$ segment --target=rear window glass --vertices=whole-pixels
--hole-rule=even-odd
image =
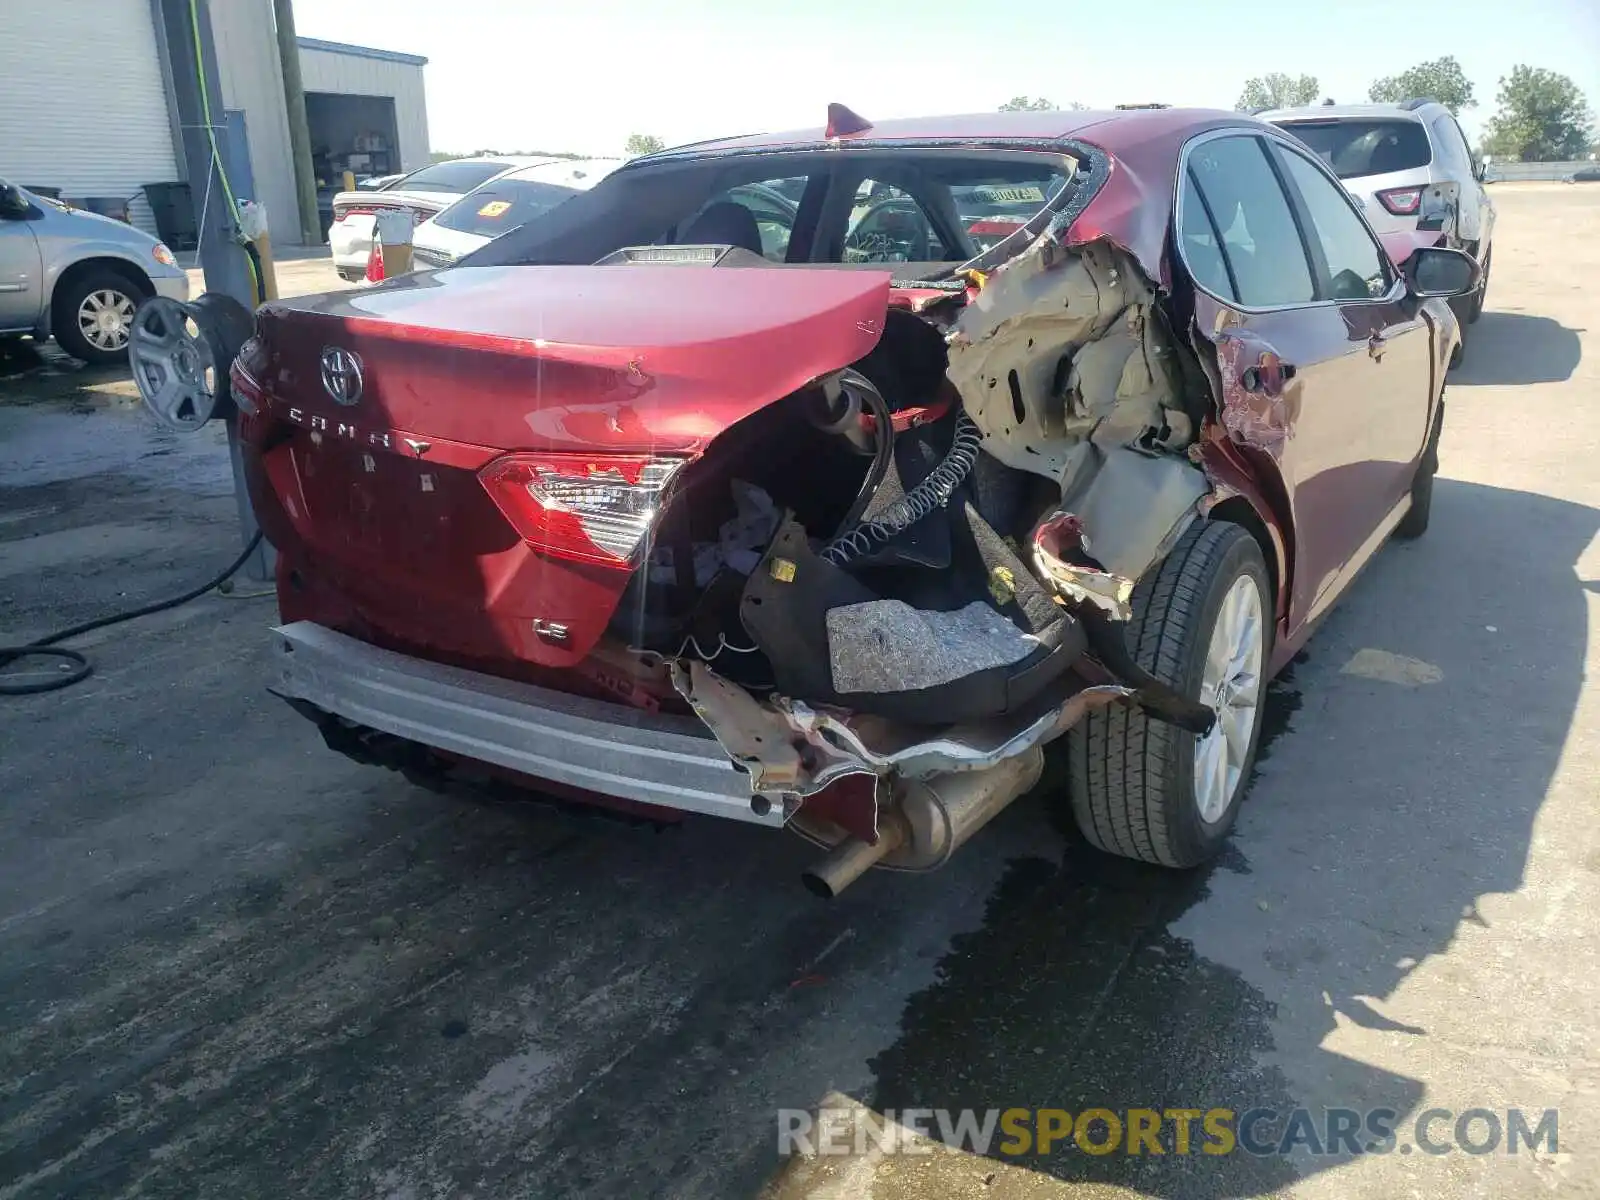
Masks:
[[[436,225],[449,229],[492,238],[518,227],[534,217],[548,211],[577,193],[578,189],[549,183],[507,177],[486,185],[447,208],[434,219]]]
[[[1312,150],[1342,179],[1403,171],[1427,166],[1433,157],[1424,126],[1415,121],[1379,119],[1287,122],[1280,127],[1296,136]]]
[[[649,163],[616,171],[588,191],[522,224],[513,234],[473,253],[463,266],[515,263],[594,263],[625,247],[726,243],[773,263],[857,266],[910,263],[904,278],[932,278],[920,271],[969,260],[1021,226],[1060,195],[1071,179],[1072,161],[1064,156],[1024,152],[887,150],[842,156],[784,152]]]
[[[396,189],[429,192],[466,193],[507,169],[512,164],[496,162],[445,162],[426,167],[399,181],[394,185]]]

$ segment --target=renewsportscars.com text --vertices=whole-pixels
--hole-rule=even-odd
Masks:
[[[1486,1154],[1558,1150],[1558,1109],[1427,1109],[1407,1119],[1394,1109],[1236,1109],[1214,1108],[1091,1108],[1076,1112],[1050,1108],[888,1110],[880,1116],[862,1108],[784,1109],[778,1111],[778,1148],[781,1155],[825,1156],[877,1153],[931,1153],[935,1142],[981,1155],[1017,1156],[1077,1152],[1093,1155],[1286,1155]]]

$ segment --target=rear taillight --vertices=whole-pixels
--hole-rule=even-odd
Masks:
[[[635,455],[594,455],[517,453],[492,462],[480,472],[479,479],[508,521],[528,545],[557,557],[615,568],[631,568],[633,556],[654,523],[663,494],[684,460]]]
[[[259,413],[262,407],[262,390],[259,381],[264,375],[267,362],[266,348],[258,337],[252,336],[244,342],[229,371],[231,392],[237,405],[246,415],[253,416]]]
[[[1376,193],[1377,198],[1386,210],[1392,214],[1405,216],[1417,214],[1424,189],[1420,187],[1404,187],[1381,190]]]
[[[356,205],[352,206],[346,206],[334,205],[334,219],[336,223],[353,216],[375,216],[378,211],[377,207]]]

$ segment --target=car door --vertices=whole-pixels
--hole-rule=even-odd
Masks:
[[[30,219],[22,215],[26,202],[19,191],[0,181],[0,330],[25,330],[35,327],[41,312],[41,257]]]
[[[1307,238],[1320,299],[1334,308],[1347,335],[1345,354],[1369,379],[1360,396],[1331,396],[1324,402],[1358,417],[1354,425],[1337,433],[1351,452],[1347,463],[1316,481],[1310,500],[1333,507],[1333,515],[1319,511],[1318,521],[1346,517],[1352,524],[1342,539],[1353,544],[1334,583],[1314,600],[1309,617],[1314,620],[1379,547],[1397,517],[1396,507],[1408,493],[1432,422],[1437,360],[1433,323],[1413,298],[1380,242],[1352,204],[1348,193],[1313,157],[1284,141],[1268,142]]]
[[[1336,179],[1280,137],[1222,130],[1195,140],[1186,148],[1177,217],[1179,249],[1196,287],[1195,324],[1215,344],[1224,400],[1222,426],[1253,460],[1274,472],[1293,520],[1294,555],[1287,618],[1291,630],[1322,611],[1356,561],[1369,554],[1375,537],[1409,483],[1410,471],[1426,433],[1428,370],[1417,373],[1415,357],[1426,352],[1426,330],[1403,310],[1404,291],[1375,238]],[[1294,182],[1304,173],[1296,163],[1309,167],[1323,191]]]

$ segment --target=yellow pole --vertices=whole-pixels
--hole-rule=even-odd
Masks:
[[[343,173],[343,190],[348,191],[353,191],[356,187],[355,177],[352,171],[347,169]]]
[[[269,233],[263,232],[253,240],[260,260],[262,299],[268,301],[278,300],[279,294]]]

